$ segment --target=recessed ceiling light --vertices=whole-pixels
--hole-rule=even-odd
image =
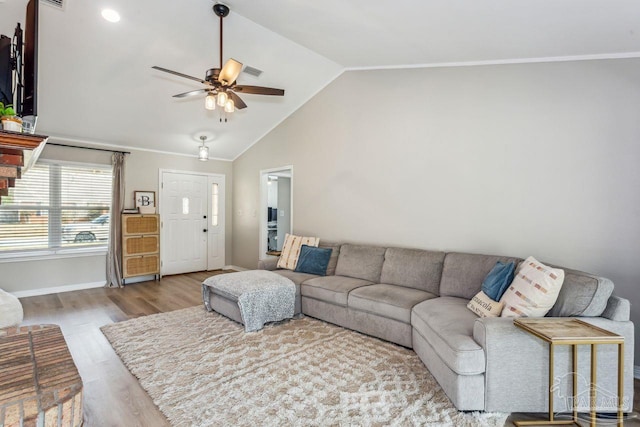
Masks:
[[[103,18],[110,22],[114,23],[120,21],[120,15],[117,11],[110,9],[103,9],[101,13]]]

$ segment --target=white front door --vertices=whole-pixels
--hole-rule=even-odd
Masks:
[[[161,172],[161,195],[160,199],[162,230],[161,241],[162,275],[168,275],[207,270],[209,261],[209,218],[211,207],[209,185],[209,177],[205,175],[171,172]],[[224,252],[222,256],[224,263]]]

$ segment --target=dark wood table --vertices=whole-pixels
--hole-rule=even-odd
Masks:
[[[0,329],[0,425],[9,426],[81,426],[83,422],[82,397],[83,384],[59,326],[53,325],[39,325]]]

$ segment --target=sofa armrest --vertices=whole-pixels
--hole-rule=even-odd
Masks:
[[[485,377],[485,411],[510,412],[544,412],[548,410],[548,394],[543,390],[548,390],[549,346],[546,342],[515,326],[512,318],[481,318],[474,323],[473,338],[484,349],[486,366]],[[625,337],[624,366],[624,402],[625,410],[631,411],[633,400],[633,371],[634,327],[631,321],[615,321],[601,317],[580,319]],[[611,407],[611,401],[599,400],[617,395],[617,345],[598,345],[597,361],[598,373],[597,381],[599,398],[598,403],[602,407]],[[556,345],[554,351],[554,382],[558,382],[557,390],[554,395],[554,406],[558,412],[571,409],[571,345]],[[579,403],[583,403],[583,397],[588,395],[590,372],[590,347],[582,344],[578,349]]]
[[[612,320],[617,321],[630,321],[630,304],[629,300],[619,297],[615,296],[611,296],[608,300],[607,305],[603,313],[602,312],[602,317]]]
[[[261,270],[276,270],[279,257],[275,258],[271,258],[260,260],[259,259],[258,265],[258,269]]]

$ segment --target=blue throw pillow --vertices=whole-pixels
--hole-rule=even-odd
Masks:
[[[494,301],[499,301],[502,296],[514,279],[515,264],[514,262],[504,263],[499,260],[484,280],[482,286],[482,291]]]
[[[302,245],[295,271],[298,272],[318,275],[325,276],[327,268],[332,252],[332,248],[319,248],[306,245]]]

